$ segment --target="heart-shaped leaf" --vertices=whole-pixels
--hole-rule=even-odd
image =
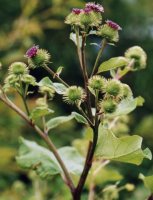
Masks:
[[[99,137],[97,146],[96,151],[96,156],[101,157],[105,159],[117,161],[139,165],[141,164],[144,158],[152,159],[152,155],[149,149],[148,148],[144,150],[141,149],[142,141],[142,137],[136,135],[132,136],[127,136],[119,138],[118,138],[113,134],[111,130],[105,128],[101,125],[100,124],[99,131]]]
[[[36,170],[36,171],[41,178],[45,178],[54,175],[58,174],[62,174],[63,172],[55,157],[52,152],[45,148],[39,145],[35,142],[30,141],[23,139],[25,138],[20,138],[20,143],[19,154],[16,158],[18,164],[22,167],[27,169],[31,169]],[[84,159],[78,152],[74,147],[63,147],[57,150],[69,172],[70,173],[76,175],[81,174],[83,167],[84,163]]]

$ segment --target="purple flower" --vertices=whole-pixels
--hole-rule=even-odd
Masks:
[[[37,52],[39,48],[39,46],[38,45],[34,45],[34,46],[27,50],[26,55],[26,57],[31,58],[35,56],[36,56]]]
[[[99,5],[101,4],[95,4],[94,2],[90,2],[86,4],[85,7],[86,8],[93,10],[91,11],[100,12],[104,12],[104,10],[103,6]]]
[[[77,15],[78,15],[83,12],[83,9],[73,8],[72,11],[72,13],[76,14]]]
[[[88,14],[93,11],[91,8],[86,8],[83,10],[85,14]]]
[[[108,26],[115,30],[122,30],[122,28],[116,23],[110,20],[107,20],[106,23]]]

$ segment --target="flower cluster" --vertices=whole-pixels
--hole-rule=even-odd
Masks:
[[[123,29],[116,23],[110,20],[107,20],[105,24],[102,25],[102,14],[104,11],[104,9],[102,5],[91,2],[85,4],[85,9],[73,8],[71,13],[66,17],[65,23],[72,25],[74,28],[77,27],[78,27],[84,30],[85,31],[90,31],[89,27],[90,28],[96,28],[96,34],[101,37],[106,39],[107,41],[111,43],[118,42],[119,38],[119,34],[118,32]]]
[[[19,90],[21,86],[21,84],[30,85],[36,85],[36,81],[34,77],[29,74],[29,72],[28,68],[26,64],[22,62],[15,62],[11,64],[9,68],[9,73],[5,80],[5,82],[4,89],[7,90],[10,88],[13,88]]]
[[[102,93],[103,95],[103,100],[100,100],[99,106],[102,112],[109,113],[113,113],[116,109],[118,104],[122,99],[131,98],[133,95],[131,90],[129,86],[120,82],[119,80],[113,79],[106,80],[105,78],[99,75],[95,75],[89,79],[88,86],[92,94],[96,95],[96,91]]]
[[[84,9],[74,8],[73,8],[71,13],[66,17],[65,23],[69,24],[73,26],[78,26],[84,29],[87,29],[89,27],[97,27],[101,24],[102,20],[102,15],[100,14],[104,12],[104,8],[99,4],[94,4],[96,3],[89,2],[88,4],[87,2]]]

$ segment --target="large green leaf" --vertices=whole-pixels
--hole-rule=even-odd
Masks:
[[[39,176],[43,178],[60,173],[61,171],[57,162],[54,156],[50,151],[45,148],[38,145],[37,143],[26,140],[24,138],[20,138],[20,143],[19,154],[16,158],[18,164],[23,168],[30,169],[35,169]]]
[[[76,149],[77,148],[71,147],[63,147],[58,150],[58,151],[61,156],[61,157],[63,160],[69,172],[71,172],[71,174],[75,174],[77,175],[81,174],[83,169],[84,163],[84,159]]]
[[[114,117],[122,115],[126,115],[130,113],[131,112],[136,109],[137,106],[142,106],[144,102],[144,99],[142,97],[139,97],[135,98],[128,98],[121,101],[118,105],[116,111],[112,114],[110,116]]]
[[[49,120],[46,125],[48,129],[49,130],[55,128],[60,125],[69,121],[73,119],[77,119],[75,120],[80,123],[88,124],[87,120],[81,115],[80,114],[76,112],[72,112],[71,115],[65,116],[56,117]]]
[[[91,182],[95,184],[96,185],[104,184],[104,183],[112,181],[110,182],[114,182],[119,181],[123,178],[121,174],[115,169],[108,167],[107,166],[103,167],[101,159],[99,162],[94,162],[90,171],[90,175],[89,173],[86,183],[86,185],[89,187],[91,183]]]
[[[36,171],[40,177],[44,178],[57,174],[62,173],[62,170],[52,152],[51,152],[47,149],[41,146],[34,142],[26,140],[22,138],[20,140],[21,146],[20,144],[19,154],[16,159],[18,164],[22,167],[28,169],[32,169],[36,170]],[[84,159],[78,152],[74,147],[63,147],[59,149],[58,150],[59,154],[63,160],[68,170],[71,174],[75,174],[77,175],[82,173],[84,163]]]
[[[134,164],[139,165],[141,164],[144,158],[152,159],[152,156],[150,151],[148,148],[144,150],[141,149],[142,141],[142,137],[136,135],[132,136],[127,136],[119,138],[118,138],[109,130],[105,128],[100,125],[99,130],[99,135],[98,142],[96,150],[96,156],[101,157],[105,159],[123,162],[130,163]]]
[[[129,62],[129,60],[124,57],[120,57],[122,56],[118,57],[115,57],[108,60],[104,62],[99,66],[98,73],[104,72],[107,71],[118,68],[118,67],[122,67],[127,65]]]

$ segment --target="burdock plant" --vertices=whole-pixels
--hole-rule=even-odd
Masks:
[[[140,165],[144,158],[151,159],[151,153],[149,149],[142,150],[141,146],[142,142],[142,137],[135,135],[131,136],[127,135],[123,137],[116,137],[113,130],[119,120],[120,124],[123,117],[131,112],[138,106],[142,106],[144,99],[141,97],[134,98],[131,88],[120,80],[129,72],[140,70],[146,68],[146,54],[143,49],[137,46],[128,49],[123,56],[115,57],[101,63],[99,63],[103,52],[108,45],[115,45],[119,40],[119,32],[121,28],[118,24],[110,20],[103,21],[104,8],[98,4],[90,2],[86,4],[83,9],[73,8],[71,13],[65,18],[65,23],[71,26],[72,32],[70,36],[76,46],[81,71],[84,82],[83,86],[71,85],[61,78],[61,66],[55,73],[50,65],[51,61],[51,57],[47,50],[42,49],[35,45],[27,50],[25,56],[27,59],[27,63],[19,62],[12,63],[8,69],[8,73],[0,90],[0,100],[27,122],[33,129],[48,145],[48,149],[39,145],[35,142],[20,138],[20,147],[18,156],[16,158],[18,164],[22,167],[35,170],[41,178],[47,178],[55,175],[60,174],[64,182],[70,190],[73,200],[80,200],[84,186],[89,190],[89,200],[93,199],[96,195],[96,187],[102,180],[104,169],[109,171],[106,166],[113,161]],[[72,146],[61,147],[57,149],[51,137],[50,133],[52,129],[74,118],[78,123],[82,123],[85,128],[84,138],[79,140],[79,146],[75,139]],[[102,39],[95,63],[90,63],[92,70],[91,74],[89,72],[86,60],[86,47],[88,44],[88,38],[92,34]],[[117,199],[120,191],[124,189],[131,191],[135,188],[129,183],[122,185],[118,182],[114,185],[109,185],[102,186],[102,193],[100,198],[106,200]],[[49,101],[54,100],[54,94],[62,96],[62,100],[72,108],[72,113],[67,116],[63,116],[51,117],[54,110],[50,108]],[[30,84],[38,88],[38,98],[34,107],[29,109],[27,97],[30,91]],[[53,78],[45,77],[39,82],[30,74],[30,70],[36,68],[41,68],[47,71]],[[25,111],[21,110],[9,97],[9,92],[11,88],[21,96],[25,107]],[[147,177],[141,176],[147,187],[151,188],[150,184],[153,180],[152,176]],[[110,72],[109,80],[104,77],[104,72]],[[83,152],[78,146],[85,147]],[[109,181],[113,177],[109,177]]]

